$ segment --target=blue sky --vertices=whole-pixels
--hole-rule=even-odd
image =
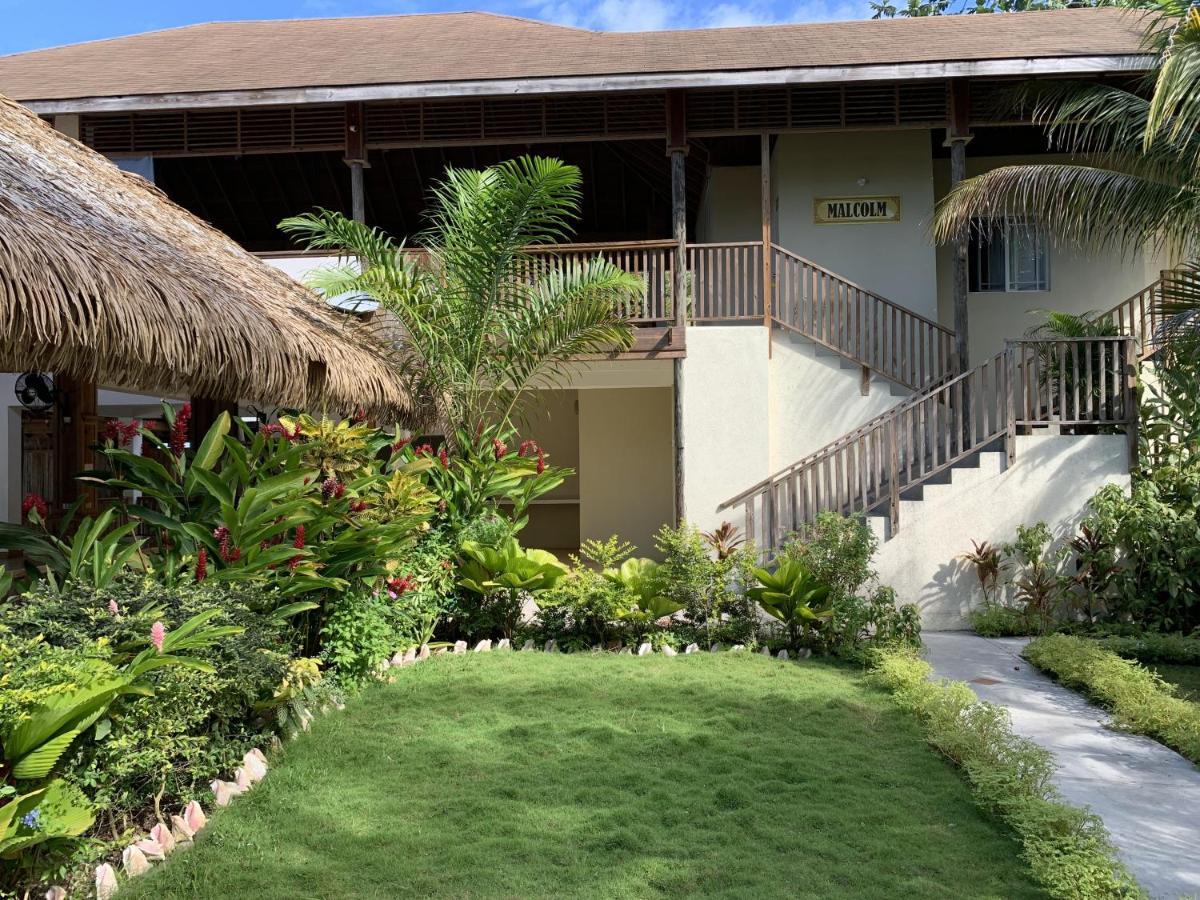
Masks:
[[[158,0],[0,0],[0,54],[215,20],[394,14],[480,9],[605,30],[635,30],[686,27],[705,27],[865,18],[870,15],[868,0],[717,0],[708,3],[685,0],[463,0],[454,3],[443,0],[205,0],[201,2],[177,2]]]

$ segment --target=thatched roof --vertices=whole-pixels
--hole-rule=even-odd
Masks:
[[[315,293],[240,248],[235,242],[175,204],[142,178],[124,173],[108,160],[48,126],[28,110],[0,95],[0,372],[37,368],[90,379],[113,387],[311,408],[401,408],[407,405],[402,389],[362,324],[329,308]]]

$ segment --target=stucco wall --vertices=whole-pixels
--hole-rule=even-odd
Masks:
[[[840,275],[931,318],[937,314],[934,249],[928,239],[925,225],[932,210],[934,196],[931,141],[927,130],[879,133],[795,134],[780,136],[774,150],[772,172],[775,196],[776,242]],[[897,222],[817,225],[813,220],[814,197],[900,196],[901,219]]]
[[[579,390],[579,430],[580,538],[601,540],[615,534],[637,545],[639,555],[654,556],[653,534],[664,524],[673,521],[674,488],[672,438],[673,394],[669,388],[630,388]]]
[[[1069,536],[1085,513],[1088,501],[1104,483],[1129,484],[1127,440],[1123,435],[1097,436],[1018,436],[1015,465],[1003,471],[1001,453],[982,453],[980,468],[954,469],[952,484],[924,486],[924,500],[900,502],[900,531],[890,540],[881,542],[875,562],[880,582],[895,587],[900,601],[918,604],[924,626],[932,630],[966,628],[965,614],[982,600],[975,574],[959,556],[971,549],[971,540],[1004,543],[1015,538],[1017,525],[1045,521],[1059,540]]]
[[[535,503],[530,510],[529,523],[521,534],[521,540],[525,545],[557,550],[572,550],[579,545],[580,512],[578,392],[573,390],[548,390],[539,392],[536,402],[530,404],[526,419],[520,430],[522,436],[536,439],[549,456],[550,464],[573,468],[576,473],[566,479],[563,484]]]
[[[770,474],[769,381],[767,361],[767,331],[760,326],[691,327],[688,331],[688,355],[684,363],[683,401],[685,496],[687,519],[706,531],[731,516],[731,512],[717,513],[717,505]]]
[[[1067,245],[1054,245],[1052,241],[1048,248],[1049,290],[1045,292],[993,292],[968,294],[971,361],[978,362],[1002,350],[1005,338],[1017,338],[1044,319],[1035,310],[1051,310],[1072,312],[1107,311],[1157,279],[1160,269],[1169,265],[1168,259],[1154,254],[1086,253]],[[938,247],[937,254],[939,321],[949,326],[953,323],[952,253],[949,247]],[[1064,162],[1069,158],[1061,156],[971,158],[968,144],[968,176],[973,176],[1003,165]],[[949,191],[949,161],[938,159],[934,165],[936,194],[939,199]]]
[[[697,216],[695,241],[703,243],[762,240],[760,167],[756,166],[711,167]]]
[[[893,395],[887,382],[879,378],[872,379],[868,396],[862,396],[859,371],[841,368],[840,357],[818,354],[816,346],[802,337],[791,337],[777,330],[769,366],[770,378],[770,467],[776,471],[817,450],[902,401],[905,397]]]

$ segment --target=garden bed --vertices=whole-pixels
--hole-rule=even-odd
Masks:
[[[752,897],[1040,897],[1006,829],[977,810],[960,775],[926,747],[916,723],[848,667],[812,661],[795,665],[748,654],[632,657],[524,653],[443,657],[398,674],[395,684],[372,687],[343,713],[320,720],[280,758],[263,785],[219,815],[191,849],[129,885],[121,897],[472,896],[680,896],[700,893]]]

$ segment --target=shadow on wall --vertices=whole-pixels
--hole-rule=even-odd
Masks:
[[[948,630],[966,628],[966,614],[981,601],[981,591],[971,566],[957,557],[970,550],[972,540],[1000,545],[1015,539],[1017,525],[1045,521],[1058,544],[1069,539],[1086,512],[1089,500],[1105,483],[1129,484],[1127,439],[1122,435],[1017,437],[1017,460],[1011,468],[998,472],[984,463],[979,469],[955,468],[950,485],[926,485],[924,501],[902,501],[900,511],[901,529],[895,537],[881,545],[876,564],[881,582],[893,585],[901,602],[916,602],[927,630]]]

